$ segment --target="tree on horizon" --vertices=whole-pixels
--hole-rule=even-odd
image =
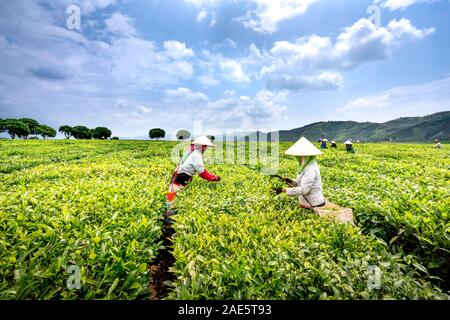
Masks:
[[[182,140],[189,139],[191,137],[191,133],[188,130],[184,129],[180,129],[176,134],[176,136],[178,140]]]
[[[157,139],[155,140],[159,141],[159,139],[164,138],[166,134],[164,130],[160,128],[154,128],[149,131],[149,135],[150,139]]]
[[[60,126],[59,131],[59,132],[64,134],[66,138],[67,139],[71,139],[69,138],[73,136],[73,129],[72,127],[67,125],[62,125],[64,126]]]

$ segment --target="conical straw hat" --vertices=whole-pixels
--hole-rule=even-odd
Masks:
[[[214,147],[214,145],[206,135],[204,135],[194,140],[193,143],[195,145],[205,145],[207,146]]]
[[[304,137],[300,139],[284,153],[287,155],[298,156],[313,156],[322,155],[322,152],[313,145],[309,140]]]
[[[352,141],[348,140],[343,144],[348,145],[352,145]]]

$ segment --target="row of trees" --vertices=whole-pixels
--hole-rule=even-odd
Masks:
[[[0,119],[0,133],[6,132],[10,135],[12,139],[19,138],[28,139],[29,136],[42,136],[44,140],[49,137],[56,137],[56,130],[46,125],[41,124],[37,121],[29,118],[13,119]],[[59,128],[59,132],[63,134],[68,140],[72,137],[76,139],[100,139],[104,140],[107,139],[118,140],[117,136],[111,138],[112,134],[111,130],[105,127],[98,127],[94,129],[90,129],[84,126],[76,126],[72,127],[67,125],[64,125]],[[154,128],[149,131],[149,137],[152,139],[161,139],[165,137],[166,133],[162,128]],[[177,139],[182,140],[188,139],[191,137],[191,133],[185,129],[181,129],[176,134]],[[215,140],[215,136],[210,136],[211,140]]]
[[[66,138],[69,139],[72,137],[76,139],[99,139],[103,140],[111,138],[112,134],[111,130],[105,127],[98,127],[94,129],[90,129],[84,126],[77,126],[73,127],[66,125],[64,125],[59,128],[59,132],[63,133]],[[113,140],[118,140],[115,136]]]
[[[12,139],[18,138],[27,139],[31,136],[41,136],[43,139],[56,137],[57,133],[56,130],[33,119],[28,118],[14,119],[0,119],[0,134],[5,132],[9,134]],[[67,139],[73,137],[76,139],[111,139],[112,131],[105,127],[98,127],[94,129],[90,129],[84,126],[77,126],[73,127],[66,125],[59,127],[59,132],[63,133]],[[119,139],[117,137],[113,137],[114,141]]]
[[[154,128],[149,131],[149,135],[150,139],[156,139],[158,140],[165,137],[166,133],[163,129],[159,128]],[[176,134],[177,139],[180,140],[185,140],[190,138],[192,134],[188,131],[184,129],[180,129]],[[216,137],[212,136],[208,136],[213,142],[215,138]]]
[[[0,119],[0,134],[5,132],[10,135],[12,139],[18,138],[27,139],[31,136],[40,136],[44,139],[50,137],[52,138],[56,136],[56,130],[33,119],[27,118],[22,118],[20,119]]]

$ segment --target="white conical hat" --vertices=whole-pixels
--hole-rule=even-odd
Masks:
[[[304,137],[300,139],[284,153],[287,155],[298,156],[311,156],[322,155],[322,152],[313,145],[309,140]]]
[[[326,138],[321,141],[329,142],[328,141],[328,140]]]
[[[348,145],[352,145],[352,141],[348,140],[343,144]]]
[[[196,145],[204,145],[212,147],[214,147],[214,145],[206,135],[202,135],[204,136],[199,137],[193,141],[193,144]]]

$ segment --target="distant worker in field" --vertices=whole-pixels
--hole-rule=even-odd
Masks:
[[[327,144],[328,140],[327,139],[323,139],[321,143],[321,148],[323,149],[327,149]]]
[[[438,149],[442,149],[442,145],[439,140],[436,139],[435,142],[435,148]]]
[[[353,144],[351,140],[347,140],[344,144],[345,144],[346,151],[349,153],[353,153],[354,155],[355,151],[353,147]]]
[[[204,167],[203,156],[208,147],[214,147],[214,146],[208,137],[204,135],[194,140],[190,146],[190,149],[186,155],[180,159],[180,162],[173,175],[169,187],[169,191],[167,195],[168,206],[170,210],[171,205],[175,198],[178,191],[192,181],[194,175],[198,173],[200,177],[208,181],[220,181],[220,177],[211,173]]]
[[[332,141],[331,144],[331,148],[337,148],[337,145],[335,141]]]
[[[283,180],[289,184],[290,188],[276,188],[272,190],[277,194],[285,193],[289,196],[298,196],[300,205],[303,208],[311,208],[322,207],[326,205],[322,190],[322,184],[320,170],[315,157],[323,153],[313,145],[310,141],[303,137],[284,153],[288,155],[294,156],[298,159],[300,167],[296,180],[293,180],[284,178]]]

